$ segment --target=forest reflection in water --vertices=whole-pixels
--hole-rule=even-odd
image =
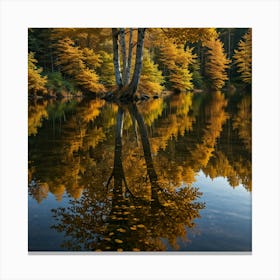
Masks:
[[[43,228],[34,228],[33,217],[36,213],[31,200],[29,210],[29,250],[147,251],[183,250],[181,244],[190,241],[189,236],[199,222],[211,209],[205,201],[199,186],[194,187],[201,173],[212,179],[223,177],[232,188],[242,188],[251,193],[251,95],[241,94],[227,97],[218,90],[209,94],[180,94],[152,100],[138,104],[122,105],[107,103],[102,99],[52,102],[45,101],[29,105],[29,196],[38,202],[36,215],[40,215],[39,209],[44,209],[51,194],[55,196],[57,203],[38,218],[47,225],[50,235],[57,231],[56,237],[60,240],[60,249],[48,244],[46,231],[42,235]],[[41,243],[33,239],[35,231],[37,237],[41,235]],[[227,209],[221,209],[221,218]],[[207,232],[201,231],[201,236],[207,236]],[[250,246],[246,246],[242,250],[250,250]],[[223,226],[230,227],[225,220]]]

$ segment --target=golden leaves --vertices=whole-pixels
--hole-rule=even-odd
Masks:
[[[237,72],[241,73],[241,77],[243,81],[249,84],[251,84],[252,70],[252,29],[249,29],[249,30],[242,38],[238,44],[238,48],[235,52],[234,57],[235,62],[234,62],[237,66],[238,68]]]
[[[224,86],[225,82],[228,78],[227,79],[227,74],[225,70],[229,67],[230,60],[226,58],[226,56],[224,52],[223,43],[218,39],[214,40],[210,40],[206,42],[205,43],[205,44],[208,49],[207,54],[207,58],[205,66],[205,71],[211,80],[212,86],[216,89],[220,89]]]
[[[45,93],[43,94],[47,93],[46,85],[47,81],[47,77],[41,75],[41,72],[44,70],[41,68],[36,66],[37,62],[37,61],[34,57],[34,53],[32,52],[31,51],[28,55],[28,93],[30,94]]]

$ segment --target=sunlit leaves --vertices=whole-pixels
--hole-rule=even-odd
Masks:
[[[188,69],[189,65],[193,63],[196,56],[193,54],[191,49],[184,50],[183,45],[176,45],[171,42],[165,42],[165,44],[160,46],[160,54],[159,59],[162,65],[162,68],[167,70],[165,74],[167,77],[167,81],[172,88],[180,92],[184,92],[193,88],[192,79],[192,75]]]
[[[215,89],[220,89],[224,86],[225,82],[228,78],[227,75],[226,70],[229,66],[230,60],[226,58],[222,42],[220,40],[216,39],[217,40],[211,40],[206,42],[205,44],[208,50],[207,53],[207,57],[205,67],[205,71],[208,77],[210,78],[212,87]]]
[[[45,102],[34,104],[35,105],[29,104],[28,111],[28,136],[32,135],[36,135],[39,127],[41,127],[43,119],[47,119],[48,118],[48,114],[46,108],[47,104],[46,100]]]
[[[78,84],[92,92],[98,93],[100,92],[104,92],[105,89],[103,85],[99,83],[99,78],[96,73],[91,70],[87,68],[86,68],[77,73],[76,76],[75,76],[78,82]]]
[[[234,62],[237,65],[238,69],[237,71],[241,74],[241,79],[245,82],[249,84],[251,84],[252,72],[252,29],[248,29],[250,30],[243,36],[238,45],[238,49],[236,51],[235,49]]]
[[[115,78],[113,62],[113,57],[112,53],[108,53],[104,51],[100,51],[99,53],[101,61],[100,66],[96,68],[100,78],[100,81],[108,87],[114,87],[115,85]]]
[[[174,42],[183,44],[187,42],[191,42],[192,43],[201,41],[203,45],[207,41],[211,40],[216,39],[218,35],[216,29],[214,28],[163,28],[164,34],[168,37],[174,40]]]
[[[37,62],[37,61],[34,57],[34,53],[30,52],[28,55],[28,93],[31,94],[43,93],[43,94],[47,93],[47,89],[46,88],[47,79],[46,77],[41,75],[42,70],[43,72],[42,68],[36,66]]]
[[[105,90],[104,86],[100,83],[99,78],[94,69],[100,66],[101,61],[98,55],[91,50],[87,48],[82,49],[75,45],[74,41],[67,37],[58,41],[56,45],[57,58],[56,64],[61,67],[61,71],[71,77],[77,80],[77,84],[88,90],[92,92],[102,92]]]
[[[149,95],[158,94],[163,90],[163,86],[162,85],[164,80],[162,74],[162,72],[158,69],[158,65],[155,64],[152,60],[150,55],[148,51],[144,51],[143,65],[141,75],[141,77],[138,89],[140,93],[148,94]]]

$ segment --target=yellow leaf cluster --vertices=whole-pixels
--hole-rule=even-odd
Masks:
[[[238,49],[236,50],[234,55],[235,63],[236,64],[238,68],[237,72],[241,73],[241,77],[243,81],[249,84],[251,84],[252,70],[252,29],[248,29],[250,30],[244,35],[242,39],[239,43],[238,45]]]
[[[176,45],[171,42],[166,42],[165,45],[160,47],[160,60],[163,65],[163,67],[168,69],[169,74],[168,75],[169,81],[172,87],[180,92],[185,92],[183,91],[189,90],[193,88],[192,79],[192,73],[188,70],[189,65],[193,63],[196,55],[192,54],[192,49],[187,48],[185,51],[183,45]]]
[[[162,83],[164,82],[163,75],[162,77],[162,72],[158,69],[158,65],[157,65],[153,62],[149,53],[146,49],[144,52],[143,64],[140,81],[138,88],[141,93],[150,94],[155,94],[153,93],[159,94],[163,89]]]
[[[74,41],[67,37],[58,41],[56,45],[57,56],[58,58],[56,64],[61,67],[61,71],[67,75],[74,78],[77,82],[77,84],[88,90],[92,92],[104,92],[105,89],[103,85],[100,83],[99,78],[94,69],[100,66],[101,61],[99,55],[94,53],[91,49],[85,48],[82,49],[74,45]]]
[[[208,49],[207,54],[206,64],[205,67],[205,71],[208,76],[211,80],[211,81],[213,88],[217,89],[221,89],[224,85],[226,80],[228,79],[227,76],[226,70],[229,66],[230,60],[226,58],[226,56],[224,52],[223,43],[218,39],[214,40],[211,40],[206,42],[205,44]]]
[[[34,57],[34,53],[30,52],[28,55],[28,91],[30,94],[43,93],[47,93],[47,90],[45,86],[47,81],[47,78],[41,75],[42,69],[43,68],[38,68],[36,65],[37,61]]]

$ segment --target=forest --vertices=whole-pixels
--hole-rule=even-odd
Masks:
[[[160,95],[164,92],[182,92],[214,89],[219,90],[226,86],[233,91],[239,86],[244,87],[251,87],[251,63],[252,30],[247,28],[111,28],[28,28],[28,93],[30,98],[77,96],[102,96],[111,93],[119,97],[131,95],[136,100],[144,96],[147,98]]]

